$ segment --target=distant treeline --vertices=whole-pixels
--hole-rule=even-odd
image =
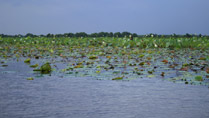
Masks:
[[[36,35],[31,33],[27,33],[26,35],[17,34],[19,35],[12,35],[0,34],[0,37],[50,37],[48,38],[53,37],[129,37],[131,35],[133,37],[160,37],[158,38],[165,37],[170,37],[179,38],[184,37],[188,38],[195,37],[209,37],[208,35],[204,35],[198,34],[199,35],[193,34],[191,34],[187,33],[183,35],[172,34],[170,35],[160,35],[151,33],[146,35],[138,35],[137,33],[123,32],[114,32],[116,33],[110,32],[104,32],[94,33],[88,34],[84,32],[79,32],[77,33],[72,33],[56,34],[49,34],[51,33],[44,35]]]

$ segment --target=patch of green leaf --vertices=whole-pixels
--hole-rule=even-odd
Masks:
[[[203,77],[201,76],[196,76],[195,79],[197,81],[203,81]]]
[[[114,80],[121,80],[125,77],[123,75],[122,77],[118,77],[111,79]]]

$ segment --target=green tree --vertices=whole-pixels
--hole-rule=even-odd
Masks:
[[[116,32],[115,34],[114,32],[114,37],[122,37],[122,36],[120,32]]]
[[[76,35],[73,33],[65,33],[64,36],[67,37],[74,37]]]
[[[45,36],[48,37],[54,37],[54,35],[49,33]]]
[[[133,33],[132,35],[133,37],[137,37],[139,36],[135,33]]]
[[[37,36],[32,34],[32,33],[28,33],[24,36],[27,37],[35,37]]]
[[[93,33],[88,36],[92,37],[98,37],[98,33]]]
[[[108,37],[113,37],[113,32],[109,32],[111,33],[108,33]]]
[[[188,33],[187,34],[186,32],[185,37],[189,38],[193,36],[192,35]]]
[[[79,32],[74,35],[77,37],[87,37],[89,35],[84,32]]]
[[[124,31],[126,32],[122,32],[121,36],[122,34],[122,37],[128,37],[132,34],[130,32]]]

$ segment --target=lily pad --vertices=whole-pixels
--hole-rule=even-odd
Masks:
[[[83,68],[85,66],[81,65],[78,65],[74,66],[74,68]]]
[[[46,73],[51,72],[51,67],[49,63],[48,62],[46,63],[45,64],[40,67],[42,68],[40,68],[42,72],[48,72]]]
[[[27,80],[34,80],[34,78],[32,77],[28,77]]]
[[[147,77],[151,78],[155,77],[155,75],[148,75]]]
[[[102,72],[98,70],[98,71],[95,72],[98,73],[98,74]]]
[[[195,79],[197,81],[203,81],[203,80],[202,76],[196,76]]]
[[[111,79],[114,80],[122,80],[124,76],[120,77],[118,77]]]
[[[31,59],[29,58],[27,58],[24,62],[26,63],[30,63]]]
[[[2,65],[2,67],[7,67],[9,65],[4,65],[6,64]]]
[[[99,58],[95,55],[93,55],[88,58],[90,59],[95,59]]]
[[[43,74],[49,74],[52,70],[52,69],[49,63],[48,62],[44,64],[43,64],[40,69],[35,69],[32,71],[39,71]]]
[[[207,68],[206,70],[206,74],[207,72],[209,75],[209,68]]]
[[[30,65],[30,67],[35,68],[39,66],[40,65],[36,64],[34,65]]]
[[[143,66],[145,63],[146,62],[143,62],[139,63],[139,65]]]
[[[161,61],[164,62],[166,65],[168,62],[168,60],[163,59],[165,60]]]
[[[142,54],[138,56],[140,57],[138,58],[143,58],[145,56]]]
[[[204,57],[200,57],[199,60],[206,60],[206,58]]]

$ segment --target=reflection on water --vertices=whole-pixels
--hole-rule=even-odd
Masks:
[[[32,74],[27,71],[29,67],[21,66],[16,67],[14,66],[11,68],[7,67],[12,71],[8,71],[1,69],[0,78],[0,118],[58,118],[56,117],[65,118],[141,118],[209,118],[209,90],[207,86],[198,86],[181,84],[177,84],[155,78],[141,78],[129,81],[96,80],[91,78],[76,78],[70,77],[46,76],[32,80],[32,81],[26,79],[25,76]],[[18,70],[18,68],[24,68],[24,70]]]

